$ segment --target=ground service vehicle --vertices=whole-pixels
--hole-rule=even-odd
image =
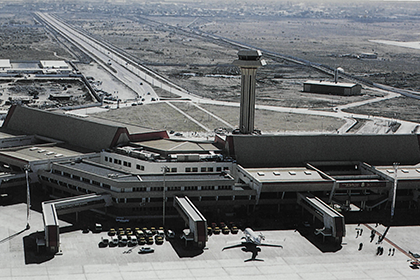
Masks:
[[[153,253],[154,251],[154,249],[150,247],[142,247],[140,248],[138,253],[141,254]]]

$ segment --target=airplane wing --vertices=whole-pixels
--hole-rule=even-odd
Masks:
[[[238,244],[230,246],[225,247],[221,250],[224,251],[225,249],[238,248],[236,247],[241,247],[246,246],[242,243]]]
[[[266,244],[262,243],[257,246],[260,246],[275,247],[278,247],[283,248],[283,246],[282,245],[272,244]]]

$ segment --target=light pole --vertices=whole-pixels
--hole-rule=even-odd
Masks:
[[[165,176],[168,168],[167,166],[162,166],[161,169],[163,173],[163,228],[165,225],[165,214],[166,198],[166,180]]]
[[[30,200],[30,190],[29,179],[29,175],[30,165],[25,165],[24,167],[26,179],[27,187],[27,222],[26,229],[29,229],[30,227],[29,223],[30,213],[30,209],[31,205]]]
[[[391,209],[391,223],[393,220],[395,209],[396,200],[397,182],[397,174],[399,163],[395,162],[393,163],[394,171],[394,180],[393,197]]]

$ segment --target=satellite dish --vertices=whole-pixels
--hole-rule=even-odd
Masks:
[[[338,67],[337,70],[338,72],[343,73],[345,72],[343,68],[342,67]]]

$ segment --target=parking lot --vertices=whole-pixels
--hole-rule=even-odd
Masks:
[[[386,229],[380,225],[346,225],[347,235],[344,239],[341,247],[337,251],[323,252],[314,244],[299,232],[294,230],[270,231],[263,231],[267,243],[282,244],[284,248],[263,247],[257,258],[262,261],[243,262],[251,257],[251,253],[243,251],[239,248],[222,251],[223,247],[239,243],[243,233],[233,234],[211,234],[204,250],[185,248],[183,242],[177,236],[171,241],[166,240],[160,245],[144,245],[154,248],[154,253],[138,254],[138,250],[142,245],[132,246],[98,247],[102,238],[109,238],[108,231],[84,233],[80,230],[73,230],[71,225],[61,222],[61,252],[50,258],[30,258],[37,255],[34,248],[28,248],[28,238],[33,238],[35,233],[43,230],[41,213],[31,211],[30,229],[22,232],[26,224],[26,204],[18,204],[0,208],[0,250],[2,254],[0,273],[0,279],[55,279],[59,275],[61,279],[212,279],[241,279],[245,278],[264,279],[327,279],[420,279],[420,269],[411,269],[405,251],[420,252],[419,232],[420,227],[416,226],[391,228],[385,241],[381,245],[384,249],[384,255],[376,255],[378,244],[376,235],[374,241],[370,243],[370,226],[381,233]],[[389,249],[397,246],[394,256],[388,256]],[[356,234],[359,228],[364,228],[362,236]],[[363,242],[363,249],[359,250],[359,244]]]

